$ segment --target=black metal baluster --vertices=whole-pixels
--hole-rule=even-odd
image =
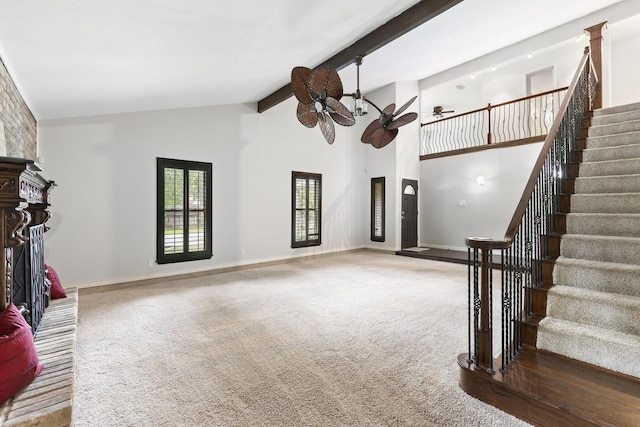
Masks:
[[[493,320],[494,316],[493,309],[493,253],[491,249],[483,249],[488,251],[488,261],[489,275],[488,273],[489,281],[489,296],[488,307],[490,333],[489,336],[489,369],[486,371],[490,374],[495,374],[494,367],[493,344],[493,331],[494,325]]]
[[[478,331],[479,313],[480,305],[478,275],[478,269],[479,265],[478,256],[478,249],[474,248],[474,313],[474,355],[473,357],[476,369],[479,369],[480,367],[478,363],[479,359],[478,354],[479,350],[478,341]]]

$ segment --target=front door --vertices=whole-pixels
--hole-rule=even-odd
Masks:
[[[401,231],[401,248],[403,249],[417,246],[418,234],[417,223],[418,225],[417,215],[418,217],[417,203],[418,185],[416,180],[402,179],[402,208]]]

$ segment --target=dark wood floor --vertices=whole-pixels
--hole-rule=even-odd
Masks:
[[[462,264],[468,264],[468,252],[466,251],[449,250],[445,249],[425,248],[419,248],[424,250],[418,251],[415,249],[404,249],[396,251],[396,255],[406,256],[416,258],[426,259],[440,261]],[[494,267],[499,267],[501,262],[499,253],[498,255],[494,255],[493,259]]]
[[[468,256],[467,251],[459,251],[442,249],[426,248],[420,248],[425,249],[419,252],[415,250],[405,249],[396,252],[397,255],[426,259],[456,263],[467,264]]]
[[[555,354],[527,347],[505,374],[498,372],[492,376],[483,371],[474,370],[466,361],[466,355],[461,355],[458,360],[461,369],[460,386],[469,394],[535,425],[546,426],[640,426],[640,379],[616,373]]]

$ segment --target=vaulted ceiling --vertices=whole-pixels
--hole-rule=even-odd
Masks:
[[[232,2],[213,0],[64,0],[40,0],[20,1],[0,0],[0,55],[37,119],[84,116],[136,111],[257,102],[288,83],[291,69],[298,65],[315,67],[418,2],[414,0],[326,0],[313,2],[296,0],[237,0]],[[367,56],[361,69],[361,89],[371,90],[394,81],[422,79],[521,41],[616,3],[625,3],[640,12],[638,0],[464,0],[426,23]],[[341,71],[346,90],[355,85],[355,66],[349,66]]]

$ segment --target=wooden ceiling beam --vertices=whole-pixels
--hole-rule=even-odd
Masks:
[[[365,56],[421,25],[464,0],[423,0],[416,4],[363,37],[317,66],[328,66],[335,69],[340,70],[355,62],[356,56]],[[261,113],[293,96],[293,90],[290,82],[258,102],[257,111]]]

